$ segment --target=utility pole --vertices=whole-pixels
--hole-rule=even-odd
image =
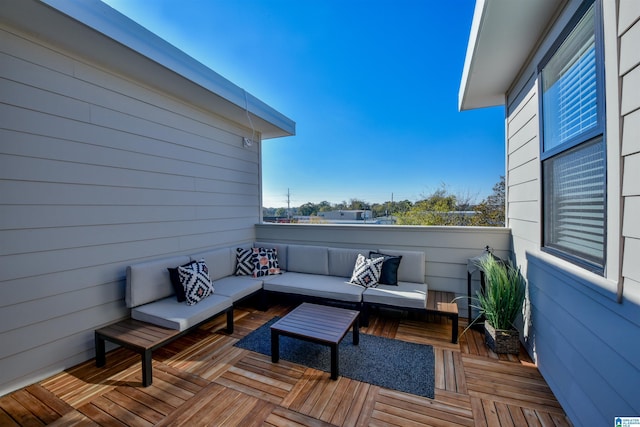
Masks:
[[[287,218],[290,219],[291,219],[290,202],[290,191],[288,187],[287,192]]]

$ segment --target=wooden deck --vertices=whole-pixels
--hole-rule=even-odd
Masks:
[[[571,425],[557,401],[538,371],[524,352],[517,356],[498,356],[487,349],[479,332],[471,331],[461,337],[459,344],[450,344],[450,321],[445,318],[407,319],[396,313],[373,314],[368,327],[360,332],[433,345],[436,357],[435,400],[389,390],[341,377],[336,381],[330,380],[329,374],[281,360],[278,364],[272,364],[270,357],[234,347],[235,342],[276,315],[282,316],[293,307],[280,305],[263,312],[248,307],[235,310],[236,331],[231,335],[226,334],[224,316],[156,351],[153,355],[154,384],[145,388],[141,386],[142,377],[139,355],[121,347],[108,354],[106,368],[96,368],[93,359],[45,380],[0,398],[0,425],[91,425],[162,426],[166,425],[293,426],[489,426],[567,426]],[[466,322],[461,318],[461,330]]]

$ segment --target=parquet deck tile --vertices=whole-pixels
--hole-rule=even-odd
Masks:
[[[373,312],[368,326],[361,332],[433,346],[435,358],[435,398],[431,399],[390,390],[342,377],[334,382],[327,373],[282,360],[276,364],[271,363],[270,357],[235,347],[237,341],[275,316],[283,316],[293,307],[288,304],[277,304],[262,312],[249,305],[234,310],[235,328],[233,335],[224,332],[224,318],[215,319],[157,351],[153,354],[153,384],[142,388],[139,355],[125,349],[109,351],[106,367],[96,368],[93,359],[25,388],[0,398],[0,426],[42,425],[69,426],[119,425],[136,426],[212,425],[221,426],[504,426],[567,426],[571,424],[538,370],[524,351],[517,355],[496,355],[485,346],[483,333],[471,329],[463,334],[457,344],[450,343],[450,320],[437,316],[411,316],[395,311]],[[460,333],[467,321],[461,318]]]
[[[62,417],[47,425],[54,427],[89,427],[100,426],[96,422],[87,417],[83,414],[77,410],[73,410]]]

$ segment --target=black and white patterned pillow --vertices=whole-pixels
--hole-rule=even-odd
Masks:
[[[362,286],[367,288],[372,287],[376,287],[381,273],[384,257],[380,257],[371,259],[365,257],[360,253],[357,258],[351,278],[349,282],[350,283]]]
[[[254,266],[253,277],[264,277],[264,276],[281,274],[281,271],[279,267],[277,249],[273,248],[254,248],[253,251],[254,256],[253,260]]]
[[[194,305],[213,293],[214,289],[213,284],[209,276],[207,267],[203,258],[186,266],[182,266],[178,267],[178,271],[181,282],[185,290],[186,301],[187,305]]]
[[[238,276],[253,275],[254,269],[254,253],[252,249],[236,248],[236,264],[235,275]]]

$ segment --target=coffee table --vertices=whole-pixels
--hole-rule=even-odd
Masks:
[[[346,335],[351,327],[353,331],[353,345],[359,345],[359,326],[358,321],[359,311],[307,303],[303,303],[271,326],[271,344],[272,362],[276,364],[279,360],[279,339],[281,335],[329,346],[331,350],[331,379],[336,380],[338,376],[339,368],[338,350],[339,344]]]

